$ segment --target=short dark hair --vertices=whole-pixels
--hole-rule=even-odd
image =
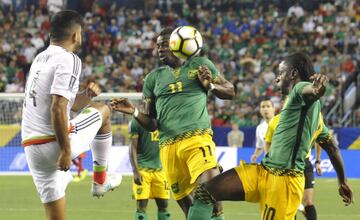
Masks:
[[[174,29],[171,27],[166,27],[164,28],[160,31],[159,36],[168,35],[170,35],[173,31]]]
[[[65,40],[70,37],[72,28],[76,25],[78,25],[82,26],[83,22],[83,18],[82,17],[78,12],[71,10],[64,10],[57,13],[52,17],[50,27],[50,39],[56,41],[61,41]]]
[[[303,52],[296,52],[290,55],[285,58],[285,62],[288,66],[290,68],[297,70],[300,77],[301,81],[310,81],[310,76],[314,74],[314,69],[313,64],[310,57],[307,53]]]
[[[271,97],[267,96],[263,96],[265,97],[261,97],[259,100],[259,106],[261,103],[262,102],[268,101],[271,102],[272,106],[274,106],[274,104],[272,100],[271,101]]]

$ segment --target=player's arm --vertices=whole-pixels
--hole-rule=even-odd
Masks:
[[[129,156],[131,165],[132,165],[133,170],[134,180],[135,184],[140,185],[142,184],[142,177],[140,174],[137,161],[137,156],[138,140],[138,136],[132,136],[130,140]]]
[[[199,69],[198,74],[198,78],[204,88],[211,91],[215,96],[221,99],[232,99],[235,97],[235,93],[233,84],[228,81],[222,76],[219,73],[214,81],[212,78],[211,73],[208,67],[206,66],[201,66],[197,69]]]
[[[342,198],[345,205],[349,205],[354,202],[353,201],[353,195],[352,191],[350,187],[347,183],[347,180],[345,176],[344,166],[341,154],[339,149],[336,145],[333,138],[329,135],[328,138],[318,141],[319,145],[326,151],[333,166],[337,174],[338,181],[339,185],[339,193]]]
[[[251,156],[251,161],[252,163],[256,163],[257,158],[262,154],[263,150],[263,147],[265,146],[261,146],[263,142],[261,142],[260,137],[261,139],[259,132],[259,126],[257,126],[256,129],[256,144],[254,153]]]
[[[322,74],[314,74],[314,75],[310,77],[310,79],[313,83],[304,87],[301,93],[303,98],[306,103],[312,103],[314,102],[324,95],[326,88],[327,85],[329,81],[328,77]]]
[[[55,132],[56,140],[60,147],[60,155],[58,159],[59,169],[65,171],[69,169],[71,164],[71,152],[70,143],[68,135],[68,121],[67,110],[68,100],[60,95],[52,95],[51,114],[51,120],[54,132]]]
[[[320,165],[321,161],[321,155],[322,149],[318,143],[315,143],[315,158],[316,156],[315,166],[317,175],[320,176],[322,175],[322,170]]]
[[[100,93],[100,89],[98,85],[92,82],[91,82],[86,86],[88,87],[84,90],[78,93],[77,94],[73,105],[71,109],[72,111],[76,112],[84,108],[89,104],[93,97],[95,97],[99,95]]]
[[[156,117],[155,102],[151,99],[145,99],[145,107],[144,112],[140,112],[127,98],[113,98],[111,102],[111,106],[113,110],[121,112],[126,114],[133,115],[137,121],[141,124],[142,127],[149,131],[154,131],[158,128]]]

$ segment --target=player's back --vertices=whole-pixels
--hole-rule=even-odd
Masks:
[[[81,60],[74,54],[58,46],[50,45],[46,50],[36,56],[31,66],[28,79],[26,84],[24,104],[22,119],[22,144],[27,145],[47,142],[50,139],[54,139],[54,134],[51,123],[51,113],[52,95],[55,94],[65,97],[69,102],[67,108],[68,117],[79,86],[79,79],[81,68]]]
[[[287,171],[299,171],[299,175],[303,170],[305,165],[304,161],[311,145],[311,139],[318,127],[321,105],[320,101],[318,100],[311,104],[306,104],[303,99],[301,92],[305,86],[311,84],[308,82],[301,82],[296,84],[291,92],[283,109],[281,110],[279,123],[275,130],[272,140],[270,151],[263,160],[262,164],[269,168],[277,169]]]

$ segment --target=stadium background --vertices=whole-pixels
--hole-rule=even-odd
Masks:
[[[163,26],[193,25],[202,33],[204,40],[202,55],[208,56],[225,76],[236,87],[236,97],[234,101],[223,101],[209,96],[208,107],[215,135],[214,139],[218,147],[218,159],[224,162],[226,167],[235,166],[241,158],[248,161],[254,149],[255,137],[255,127],[259,122],[258,104],[261,97],[270,96],[278,110],[281,104],[280,95],[274,88],[272,83],[276,73],[276,67],[282,57],[300,48],[309,52],[313,59],[316,72],[326,73],[332,79],[322,102],[326,123],[333,129],[345,160],[346,170],[350,177],[360,178],[357,160],[360,156],[360,80],[359,68],[360,54],[360,4],[356,1],[323,1],[317,0],[297,1],[273,0],[134,0],[6,0],[0,0],[0,162],[0,172],[4,174],[27,173],[27,167],[20,141],[20,130],[22,94],[29,68],[33,58],[48,45],[49,19],[53,13],[63,8],[73,9],[82,13],[85,21],[84,40],[80,55],[83,61],[82,82],[95,81],[99,83],[103,91],[109,93],[131,93],[130,98],[138,101],[142,87],[143,75],[158,65],[155,49],[155,36]],[[113,114],[114,147],[113,171],[131,172],[127,158],[127,126],[128,118],[120,114]],[[227,148],[226,134],[230,131],[231,123],[236,123],[245,134],[244,149]],[[326,177],[334,177],[334,171],[325,154],[322,164]],[[85,165],[91,171],[91,156],[87,155]],[[105,100],[112,96],[108,94],[100,99]]]

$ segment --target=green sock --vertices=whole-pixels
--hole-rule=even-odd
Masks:
[[[135,220],[147,220],[147,216],[145,212],[139,212],[137,211],[135,216]]]
[[[158,220],[170,220],[171,219],[170,216],[171,216],[170,213],[166,211],[162,212],[159,211],[158,214]]]
[[[212,204],[207,204],[202,201],[195,199],[192,206],[190,207],[187,220],[207,220],[211,219],[212,213],[212,212],[214,205]]]
[[[212,217],[211,220],[225,220],[225,216],[223,215],[220,216]]]

